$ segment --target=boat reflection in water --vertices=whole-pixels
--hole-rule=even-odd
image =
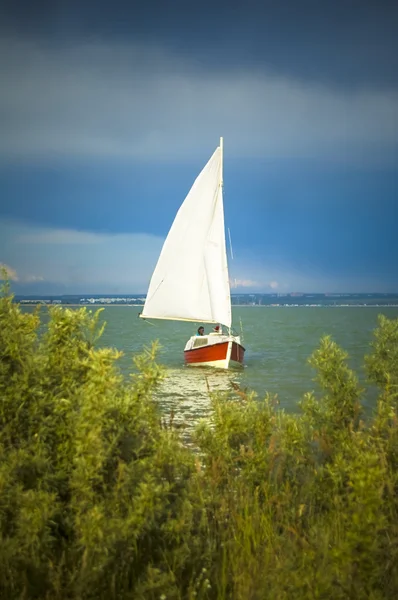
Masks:
[[[183,438],[189,438],[193,430],[202,419],[207,419],[211,414],[211,393],[233,391],[234,385],[240,386],[242,375],[241,371],[218,370],[210,368],[200,367],[193,369],[186,367],[168,369],[166,377],[154,394],[155,398],[159,403],[166,424],[172,418],[173,425],[182,430]]]

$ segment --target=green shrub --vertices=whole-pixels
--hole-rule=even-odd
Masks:
[[[307,394],[301,402],[301,414],[291,415],[277,409],[275,401],[268,396],[262,403],[243,393],[234,401],[229,395],[213,398],[214,417],[211,425],[205,424],[197,431],[197,442],[201,449],[205,466],[202,474],[213,546],[215,550],[210,579],[216,590],[214,598],[254,599],[355,598],[395,598],[398,593],[398,501],[397,490],[398,425],[395,382],[397,375],[397,322],[381,318],[377,332],[374,352],[367,360],[370,378],[382,385],[375,416],[366,423],[360,420],[362,390],[346,362],[347,356],[329,337],[324,337],[309,362],[317,371],[317,379],[322,391],[322,395]]]
[[[309,360],[316,371],[320,394],[306,394],[296,415],[283,413],[269,395],[262,401],[239,389],[212,397],[212,418],[198,427],[194,436],[196,452],[184,446],[176,432],[162,421],[152,394],[166,372],[155,362],[157,343],[135,358],[136,372],[126,381],[116,365],[120,354],[116,349],[99,348],[99,312],[51,307],[46,333],[39,335],[40,313],[23,313],[5,288],[0,305],[0,595],[1,599],[109,599],[113,598],[203,600],[394,598],[398,595],[398,429],[397,406],[398,360],[398,321],[380,318],[371,353],[366,359],[369,379],[380,391],[373,417],[365,419],[360,408],[365,393],[347,364],[347,355],[327,336]]]
[[[201,571],[201,540],[195,538],[201,526],[202,513],[192,489],[193,456],[183,449],[176,435],[162,425],[150,394],[165,372],[154,363],[156,344],[134,359],[139,373],[126,383],[115,365],[120,353],[112,349],[94,349],[94,343],[98,335],[98,312],[93,315],[85,309],[73,310],[51,307],[48,330],[42,338],[38,338],[39,314],[23,313],[8,294],[0,302],[0,457],[0,596],[6,598],[62,598],[159,597],[158,590],[170,597],[179,597],[180,590],[188,589],[196,573],[188,571],[186,555],[194,556],[199,575]],[[199,548],[188,548],[187,537]]]

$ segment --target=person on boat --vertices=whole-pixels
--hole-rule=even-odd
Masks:
[[[197,336],[203,336],[204,334],[204,327],[202,326],[200,326],[197,331]]]
[[[214,332],[217,333],[222,333],[220,329],[220,325],[216,325],[213,329]]]

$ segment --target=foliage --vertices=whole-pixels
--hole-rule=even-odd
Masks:
[[[294,415],[278,410],[277,399],[267,396],[263,402],[242,390],[212,397],[213,415],[210,423],[203,423],[195,432],[196,453],[184,447],[174,429],[162,421],[151,394],[166,373],[155,362],[157,343],[134,359],[139,372],[126,381],[116,365],[121,353],[114,349],[97,347],[101,331],[98,312],[51,307],[49,324],[44,335],[39,335],[40,314],[23,312],[5,288],[0,305],[0,598],[80,599],[102,598],[236,600],[327,598],[395,598],[398,593],[398,429],[397,406],[398,360],[398,322],[381,316],[370,355],[366,358],[369,380],[381,389],[373,417],[365,421],[360,406],[365,393],[347,364],[347,355],[327,336],[311,358],[321,392],[307,394],[300,403],[300,414]]]
[[[0,597],[72,598],[157,597],[157,589],[165,590],[168,597],[176,597],[177,584],[182,591],[196,575],[187,570],[186,555],[196,556],[194,563],[200,571],[201,540],[196,538],[201,525],[201,514],[190,484],[195,461],[182,447],[173,431],[163,427],[150,393],[164,373],[154,362],[156,344],[134,359],[140,373],[125,383],[115,365],[120,353],[113,349],[95,349],[99,312],[93,315],[85,309],[65,310],[59,307],[51,308],[48,330],[42,338],[38,338],[39,314],[23,313],[7,294],[0,302],[0,533]],[[188,549],[187,535],[191,544],[198,545]]]
[[[260,599],[329,598],[337,599],[396,598],[398,591],[398,432],[396,383],[398,372],[397,349],[398,322],[381,317],[376,331],[373,353],[366,359],[370,380],[381,385],[376,414],[366,423],[362,422],[360,400],[363,393],[354,374],[347,366],[347,355],[328,337],[324,337],[309,362],[317,371],[317,380],[322,390],[321,397],[308,393],[301,402],[301,415],[291,415],[277,409],[275,401],[269,397],[260,403],[243,393],[237,402],[227,398],[214,398],[214,429],[205,424],[198,433],[198,441],[204,454],[206,468],[204,478],[207,498],[211,499],[214,545],[219,550],[213,561],[212,580],[217,588],[216,598]]]

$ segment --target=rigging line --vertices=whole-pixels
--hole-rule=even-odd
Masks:
[[[143,317],[141,317],[144,322],[148,324],[156,327],[156,324],[149,321]],[[142,313],[141,312],[137,315],[139,319],[140,317]]]
[[[240,324],[240,328],[241,330],[240,335],[242,343],[244,342],[243,327],[243,325],[241,317],[239,317]]]
[[[231,258],[234,259],[233,253],[232,242],[231,237],[230,230],[228,227],[228,233],[230,246]]]

